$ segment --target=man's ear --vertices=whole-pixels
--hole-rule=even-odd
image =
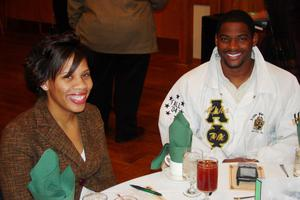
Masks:
[[[49,88],[48,85],[48,81],[47,81],[43,83],[40,87],[46,92],[47,92]]]
[[[254,46],[256,46],[258,42],[258,34],[255,32],[252,39],[253,45]]]

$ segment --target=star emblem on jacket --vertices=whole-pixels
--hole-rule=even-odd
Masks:
[[[166,115],[171,115],[175,116],[180,110],[181,112],[184,106],[184,103],[181,96],[178,94],[174,95],[171,95],[165,103],[164,106]]]

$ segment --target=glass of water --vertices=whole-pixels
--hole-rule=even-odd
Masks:
[[[201,194],[198,190],[196,186],[197,174],[197,165],[198,161],[202,159],[202,151],[197,149],[197,150],[186,151],[184,155],[183,162],[183,178],[188,181],[189,181],[189,188],[185,191],[183,192],[185,196],[190,197],[192,198],[200,195]]]

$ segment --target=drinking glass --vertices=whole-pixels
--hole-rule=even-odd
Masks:
[[[189,181],[189,188],[185,191],[183,193],[185,196],[190,197],[192,198],[200,195],[201,194],[197,189],[195,185],[196,185],[197,173],[197,165],[198,161],[202,159],[202,151],[198,150],[199,151],[186,151],[183,158],[183,178]]]
[[[204,159],[198,161],[197,168],[197,186],[198,190],[202,191],[205,195],[205,199],[208,200],[209,198],[209,194],[217,189],[218,175],[218,163],[217,159],[209,157],[210,158],[202,158]]]

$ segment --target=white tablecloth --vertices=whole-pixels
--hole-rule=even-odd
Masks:
[[[169,200],[181,200],[190,199],[183,195],[183,191],[187,189],[189,185],[187,181],[177,181],[171,180],[163,171],[161,172],[154,173],[124,182],[103,191],[103,193],[107,194],[109,200],[112,200],[116,198],[118,193],[119,194],[123,195],[130,194],[142,200],[153,199],[153,195],[149,194],[145,192],[138,191],[130,186],[130,184],[133,184],[145,187],[150,186],[155,190],[163,194],[164,199]],[[229,164],[220,164],[219,167],[218,185],[218,189],[210,196],[211,200],[230,200],[237,196],[250,196],[254,195],[254,191],[244,190],[234,190],[230,189],[229,176]],[[278,178],[282,178],[286,177],[279,165],[266,165],[258,164],[264,168],[264,173],[266,178],[271,177]],[[292,166],[285,166],[290,176],[292,176]],[[195,200],[198,198],[194,198]]]

